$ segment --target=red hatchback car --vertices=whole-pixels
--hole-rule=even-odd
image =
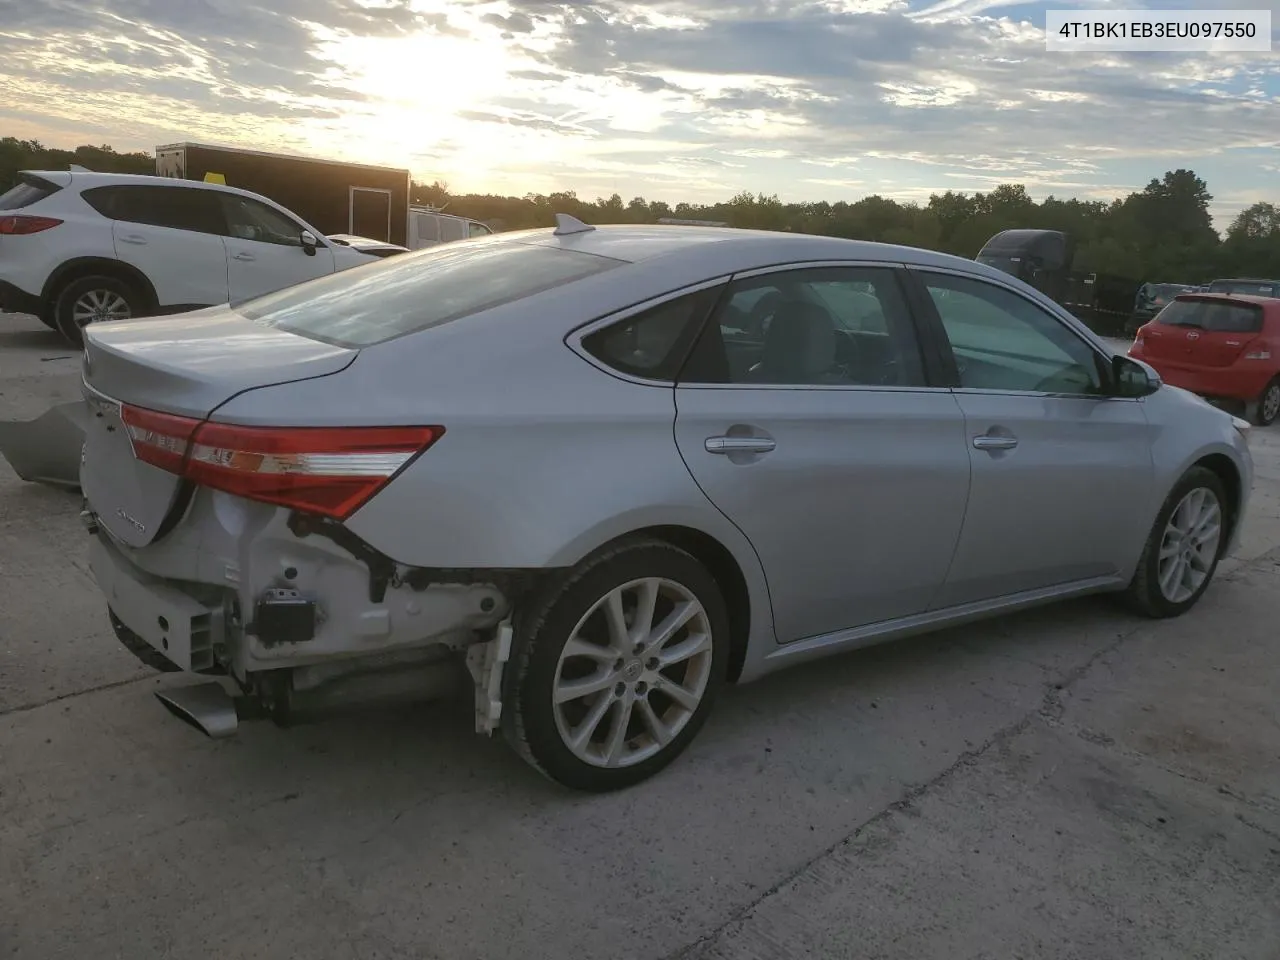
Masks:
[[[1212,399],[1241,401],[1248,406],[1251,418],[1259,425],[1270,425],[1280,414],[1280,299],[1255,296],[1212,294],[1180,294],[1153,319],[1138,330],[1128,355],[1154,367],[1165,382]]]

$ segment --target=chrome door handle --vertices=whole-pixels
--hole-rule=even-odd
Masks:
[[[1009,450],[1017,447],[1018,443],[1017,438],[998,436],[985,435],[974,437],[972,443],[973,447],[980,450],[990,451]]]
[[[137,245],[144,245],[148,243],[145,237],[137,235],[126,235],[119,238],[121,242]]]
[[[722,436],[708,437],[705,442],[705,448],[708,453],[725,455],[735,453],[765,453],[775,450],[776,442],[770,438],[756,437]]]
[[[233,255],[232,259],[245,262],[253,262],[256,258],[250,254],[242,252]]]

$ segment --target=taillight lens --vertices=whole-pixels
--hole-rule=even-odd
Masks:
[[[421,452],[425,451],[445,433],[442,426],[325,428],[305,427],[294,428],[254,427],[201,421],[126,406],[121,411],[137,458],[200,485],[250,499],[341,520],[350,516]]]
[[[161,413],[135,407],[125,406],[121,408],[121,419],[125,426],[131,442],[135,458],[172,473],[180,474],[192,434],[200,424],[199,420]]]
[[[38,233],[60,225],[63,221],[55,218],[26,215],[8,215],[0,217],[0,235],[26,235]]]

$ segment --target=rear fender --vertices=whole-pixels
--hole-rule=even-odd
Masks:
[[[97,257],[80,257],[68,261],[59,266],[47,279],[41,293],[41,300],[50,306],[58,294],[67,284],[81,277],[103,275],[122,279],[141,292],[146,299],[148,308],[154,310],[157,306],[157,296],[153,285],[143,273],[131,265],[115,259]]]

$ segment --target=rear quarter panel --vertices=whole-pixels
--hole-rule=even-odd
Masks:
[[[116,255],[111,221],[94,211],[72,187],[64,189],[34,204],[11,212],[23,215],[54,217],[63,220],[62,224],[49,230],[24,236],[0,237],[0,278],[9,281],[32,296],[41,296],[54,272],[64,264],[84,258],[114,259]]]
[[[571,351],[563,338],[580,324],[648,298],[652,288],[618,279],[571,295],[571,288],[366,349],[340,375],[249,391],[227,401],[212,419],[251,424],[441,424],[447,433],[347,522],[348,527],[375,548],[403,564],[436,568],[553,568],[569,566],[616,537],[650,526],[681,525],[714,537],[735,557],[755,598],[768,597],[758,561],[747,539],[708,502],[689,474],[675,445],[673,387],[632,383],[601,371]],[[753,624],[768,620],[767,611],[753,611]]]

